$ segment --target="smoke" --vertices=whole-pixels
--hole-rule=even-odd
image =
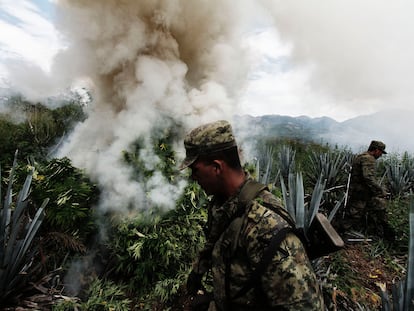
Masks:
[[[305,4],[301,1],[240,0],[236,2],[228,0],[139,0],[106,1],[58,0],[54,25],[64,40],[65,49],[58,53],[47,72],[19,63],[8,65],[11,79],[33,98],[54,94],[76,83],[89,89],[93,100],[88,107],[88,119],[78,126],[59,151],[59,156],[69,156],[76,166],[83,168],[102,186],[102,209],[146,208],[149,203],[172,204],[183,185],[177,185],[175,189],[165,186],[169,183],[159,174],[144,186],[140,180],[130,178],[133,173],[123,162],[122,155],[138,138],[142,140],[141,153],[148,170],[158,170],[160,160],[153,150],[151,135],[154,128],[164,129],[170,126],[180,128],[175,147],[183,158],[182,139],[183,132],[202,123],[219,119],[231,119],[233,115],[239,113],[247,82],[252,83],[256,77],[248,76],[251,66],[262,66],[261,70],[272,70],[269,75],[275,80],[265,86],[273,91],[270,97],[261,89],[252,89],[249,106],[255,110],[265,102],[272,107],[272,113],[283,114],[286,110],[298,115],[322,115],[358,113],[367,114],[390,106],[405,107],[414,99],[409,82],[413,73],[414,29],[411,25],[412,3],[404,0],[388,1],[332,1],[328,3],[318,0]],[[249,35],[252,29],[261,29],[270,25],[279,43],[273,51],[265,47],[265,63],[251,56],[249,48],[271,40]],[[374,126],[368,135],[395,141],[386,127]],[[348,137],[338,136],[338,140],[347,141]],[[412,128],[407,127],[403,133],[411,132]],[[263,78],[259,87],[264,88]],[[166,193],[159,197],[155,193]],[[248,146],[243,147],[248,154]]]
[[[414,28],[412,22],[413,2],[402,0],[390,2],[385,0],[351,1],[315,1],[305,4],[301,1],[266,1],[262,1],[268,6],[279,34],[284,42],[289,42],[292,48],[290,59],[294,65],[310,67],[311,76],[309,82],[312,89],[321,91],[330,96],[336,107],[344,106],[361,113],[369,113],[394,106],[405,108],[414,98],[410,84],[410,78],[414,73],[414,63],[411,56],[414,52]]]
[[[414,153],[414,142],[409,137],[412,130],[412,114],[409,110],[392,109],[365,116],[361,116],[344,122],[337,127],[322,135],[323,139],[329,141],[330,143],[348,147],[355,152],[366,151],[371,140],[382,140],[386,145],[386,149],[388,153],[397,154],[401,155],[405,152]]]
[[[157,170],[160,160],[153,152],[150,136],[155,127],[163,129],[179,124],[185,131],[204,122],[220,119],[230,119],[237,108],[237,101],[246,79],[249,65],[241,43],[242,34],[248,21],[248,7],[244,5],[234,6],[234,2],[229,0],[190,1],[182,0],[156,1],[89,1],[72,0],[58,2],[57,27],[65,37],[68,48],[56,57],[52,69],[53,75],[60,75],[59,84],[65,85],[74,77],[88,77],[93,83],[93,101],[88,110],[88,118],[76,128],[67,141],[60,149],[59,156],[69,156],[76,166],[84,168],[102,187],[103,198],[101,206],[104,210],[135,208],[145,209],[149,203],[172,207],[184,184],[171,186]],[[144,186],[140,181],[132,180],[132,169],[123,163],[122,156],[139,137],[144,142],[139,156],[145,160],[146,169],[157,171]],[[176,147],[183,158],[182,141],[177,141]]]

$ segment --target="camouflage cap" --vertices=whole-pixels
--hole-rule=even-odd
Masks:
[[[369,149],[375,150],[376,149],[381,150],[383,154],[387,154],[387,152],[385,150],[386,146],[383,142],[374,140],[370,142]]]
[[[210,123],[197,127],[187,134],[184,140],[184,144],[186,151],[186,157],[180,167],[181,170],[191,165],[201,155],[207,155],[216,152],[228,149],[232,147],[237,146],[230,123],[224,120],[220,120],[212,123]]]

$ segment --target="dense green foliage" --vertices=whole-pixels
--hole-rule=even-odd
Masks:
[[[15,150],[18,149],[21,159],[34,158],[39,160],[45,158],[51,153],[62,138],[72,130],[76,123],[85,119],[85,115],[81,105],[72,98],[60,103],[58,108],[53,109],[47,108],[45,104],[39,103],[30,103],[20,96],[12,96],[1,104],[13,111],[13,115],[7,114],[0,114],[0,143],[1,149],[0,160],[0,164],[3,168],[11,165],[10,161],[13,157]]]
[[[143,304],[147,299],[151,303],[159,301],[163,303],[171,302],[171,300],[185,281],[190,265],[204,241],[202,226],[206,219],[206,210],[201,206],[186,205],[202,192],[192,183],[187,189],[180,205],[174,210],[164,213],[153,211],[149,213],[140,213],[135,217],[126,219],[117,225],[114,233],[109,240],[111,252],[115,257],[115,275],[124,275],[124,281],[128,286],[129,291],[138,296]],[[204,200],[196,200],[200,203]]]
[[[87,298],[85,302],[82,302],[77,299],[63,299],[51,307],[53,311],[70,311],[74,310],[107,311],[117,310],[118,311],[127,311],[131,310],[131,301],[125,293],[125,288],[110,281],[106,281],[95,279],[90,285],[86,293]]]
[[[51,200],[47,209],[46,220],[46,224],[49,231],[59,231],[85,238],[95,231],[96,227],[94,220],[94,208],[97,203],[98,197],[98,191],[95,185],[86,177],[82,171],[72,166],[71,161],[67,158],[53,159],[43,164],[39,163],[34,164],[36,168],[32,190],[32,197],[36,200],[41,200],[47,197]]]

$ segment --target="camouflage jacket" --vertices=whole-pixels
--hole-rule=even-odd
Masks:
[[[259,262],[273,235],[280,229],[288,226],[287,222],[275,212],[265,207],[269,205],[283,209],[280,201],[269,192],[264,190],[246,208],[243,215],[234,219],[234,215],[238,213],[238,194],[222,204],[213,203],[209,212],[209,226],[206,247],[195,267],[199,268],[198,272],[205,272],[210,266],[212,272],[214,292],[214,301],[211,305],[209,310],[265,310],[270,306],[274,310],[323,310],[323,298],[315,275],[302,243],[294,234],[288,234],[260,279],[261,281],[260,288],[252,288],[245,294],[235,299],[229,298],[236,296],[250,278],[255,267]],[[226,266],[229,272],[226,278]]]
[[[376,162],[375,158],[367,152],[365,152],[355,157],[352,166],[351,180],[350,183],[350,195],[356,197],[366,197],[379,196],[383,195],[385,191],[377,181],[375,176]]]

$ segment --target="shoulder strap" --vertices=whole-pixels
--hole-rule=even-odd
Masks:
[[[248,180],[242,188],[239,195],[239,210],[244,212],[244,208],[254,199],[258,196],[258,194],[264,190],[269,190],[267,186],[258,182],[253,180]],[[262,203],[262,205],[276,213],[281,217],[293,228],[295,228],[295,224],[294,222],[286,210],[283,210],[265,202]]]
[[[238,209],[236,213],[233,218],[233,221],[238,218],[243,216],[245,213],[247,208],[253,199],[255,199],[262,190],[268,189],[267,186],[256,181],[252,180],[248,180],[242,187],[238,196]],[[225,285],[226,305],[230,303],[230,255],[225,261],[225,273],[224,277]],[[239,226],[237,235],[241,234],[240,233],[241,227],[241,220]],[[236,244],[237,242],[232,241]]]
[[[242,187],[239,193],[238,198],[238,207],[236,212],[233,216],[230,222],[237,218],[242,216],[245,212],[247,207],[253,199],[255,199],[261,191],[266,190],[269,188],[265,185],[253,180],[249,180],[245,182],[245,183]]]
[[[231,298],[234,299],[238,298],[246,294],[250,289],[255,288],[259,288],[258,284],[260,284],[260,278],[263,274],[270,263],[273,257],[278,250],[283,253],[287,252],[279,247],[282,242],[286,237],[288,233],[294,232],[294,229],[290,227],[285,227],[280,230],[275,234],[273,236],[261,259],[253,271],[251,276],[246,283],[242,288],[236,295]]]
[[[240,207],[246,207],[252,200],[256,198],[259,193],[264,190],[268,190],[268,187],[265,185],[253,180],[248,180],[243,186],[239,194],[238,198]]]
[[[229,304],[231,300],[236,299],[246,294],[251,288],[261,288],[261,277],[270,263],[277,251],[285,253],[285,250],[281,249],[280,245],[286,237],[288,233],[296,233],[295,223],[288,214],[270,204],[261,203],[267,208],[278,214],[281,217],[288,223],[289,227],[283,228],[273,235],[268,246],[265,250],[261,259],[252,272],[251,276],[246,283],[238,293],[232,297],[230,297],[230,293],[228,277],[230,267],[226,265],[225,277],[226,295]],[[239,197],[239,210],[244,210],[247,205],[263,190],[268,190],[267,186],[255,181],[251,180],[242,187]]]
[[[265,202],[263,202],[262,205],[279,215],[282,218],[288,223],[290,227],[295,228],[296,228],[296,224],[295,223],[289,214],[287,210],[279,208],[276,207],[270,204],[268,204]]]

